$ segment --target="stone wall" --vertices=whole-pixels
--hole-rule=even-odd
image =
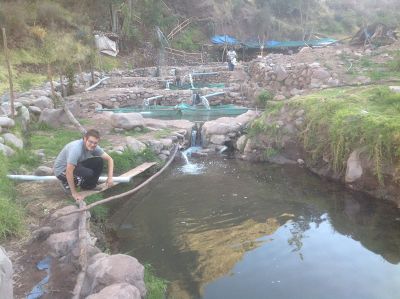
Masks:
[[[12,264],[6,253],[4,249],[0,246],[0,297],[3,299],[12,299],[13,297],[13,292],[12,279],[13,271]]]
[[[322,88],[332,86],[338,86],[340,83],[337,73],[331,72],[320,64],[316,62],[310,64],[306,63],[294,63],[280,64],[278,55],[274,54],[275,55],[269,55],[262,59],[255,60],[250,63],[248,71],[252,82],[258,84],[258,86],[273,92],[278,100],[301,94],[306,90]]]

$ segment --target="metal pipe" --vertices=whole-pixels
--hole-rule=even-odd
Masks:
[[[98,82],[91,86],[85,89],[85,91],[89,91],[95,88],[96,87],[102,82],[108,79],[110,79],[110,77],[105,77],[101,79],[98,81]]]
[[[24,181],[54,181],[58,180],[56,176],[45,176],[25,175],[7,175],[7,177],[13,180]],[[129,183],[131,179],[131,177],[113,177],[113,181],[116,183]],[[105,182],[108,178],[109,177],[102,176],[99,178],[99,182]]]
[[[205,95],[203,96],[206,98],[220,95],[224,95],[226,93],[224,92],[216,92],[214,93],[213,93]]]
[[[192,76],[202,76],[213,75],[217,75],[220,73],[216,72],[210,72],[206,73],[192,73]]]

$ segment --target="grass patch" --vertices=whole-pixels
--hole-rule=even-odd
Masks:
[[[23,231],[23,224],[24,212],[21,206],[15,202],[15,189],[13,184],[6,176],[8,172],[8,164],[7,158],[0,154],[0,240],[4,240],[6,238],[10,236],[15,236],[20,235]]]
[[[165,138],[171,136],[171,135],[173,131],[172,129],[167,128],[165,129],[164,129],[157,131],[154,133],[154,137],[158,139]]]
[[[154,274],[154,270],[150,264],[145,264],[145,268],[144,279],[147,291],[147,294],[146,299],[156,299],[165,298],[165,294],[167,286],[167,281],[163,279],[158,277]]]
[[[334,170],[338,173],[344,173],[346,166],[346,162],[351,152],[356,149],[364,149],[374,163],[374,172],[379,182],[383,185],[384,181],[382,170],[384,163],[398,165],[400,153],[400,95],[390,91],[388,87],[380,87],[374,86],[370,87],[326,90],[291,102],[291,105],[306,110],[305,128],[301,135],[301,139],[306,150],[311,154],[315,161],[322,159],[322,156],[328,157]]]
[[[143,135],[150,132],[150,131],[152,131],[147,128],[143,128],[139,130],[135,129],[125,130],[124,133],[125,136],[130,136],[134,137]]]
[[[47,157],[56,157],[63,147],[68,143],[72,141],[83,137],[79,132],[71,130],[53,129],[46,126],[38,127],[36,128],[40,129],[32,132],[31,141],[30,139],[32,149],[43,149]]]
[[[128,149],[120,154],[111,151],[110,155],[114,161],[114,172],[119,175],[145,162],[157,161],[158,159],[155,153],[147,148],[141,152],[134,152]]]
[[[21,169],[32,170],[40,164],[40,160],[38,156],[32,153],[30,150],[26,149],[21,149],[23,150],[16,150],[15,154],[9,158],[8,164],[9,166],[9,170],[14,171],[20,170]]]
[[[108,219],[107,218],[109,212],[109,208],[107,206],[103,205],[98,205],[90,210],[93,218],[96,222],[104,222]],[[88,196],[85,200],[86,204],[88,205],[103,199],[103,195],[98,193],[99,194],[95,194]]]

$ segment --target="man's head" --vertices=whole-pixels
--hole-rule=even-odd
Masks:
[[[99,142],[100,138],[100,134],[97,130],[91,129],[85,133],[85,134],[83,138],[85,148],[90,151],[92,151],[95,149]]]

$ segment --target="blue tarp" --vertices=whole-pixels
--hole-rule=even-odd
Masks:
[[[324,46],[333,43],[337,42],[337,40],[329,38],[325,38],[321,39],[312,40],[304,41],[279,41],[269,40],[264,43],[264,48],[270,49],[277,48],[295,48],[307,46]],[[217,35],[211,38],[212,44],[223,45],[239,45],[247,48],[256,49],[260,49],[260,44],[255,41],[251,41],[240,42],[235,38],[228,35]]]
[[[211,38],[211,42],[215,44],[222,44],[235,45],[239,45],[240,43],[237,39],[228,35],[216,35]]]

